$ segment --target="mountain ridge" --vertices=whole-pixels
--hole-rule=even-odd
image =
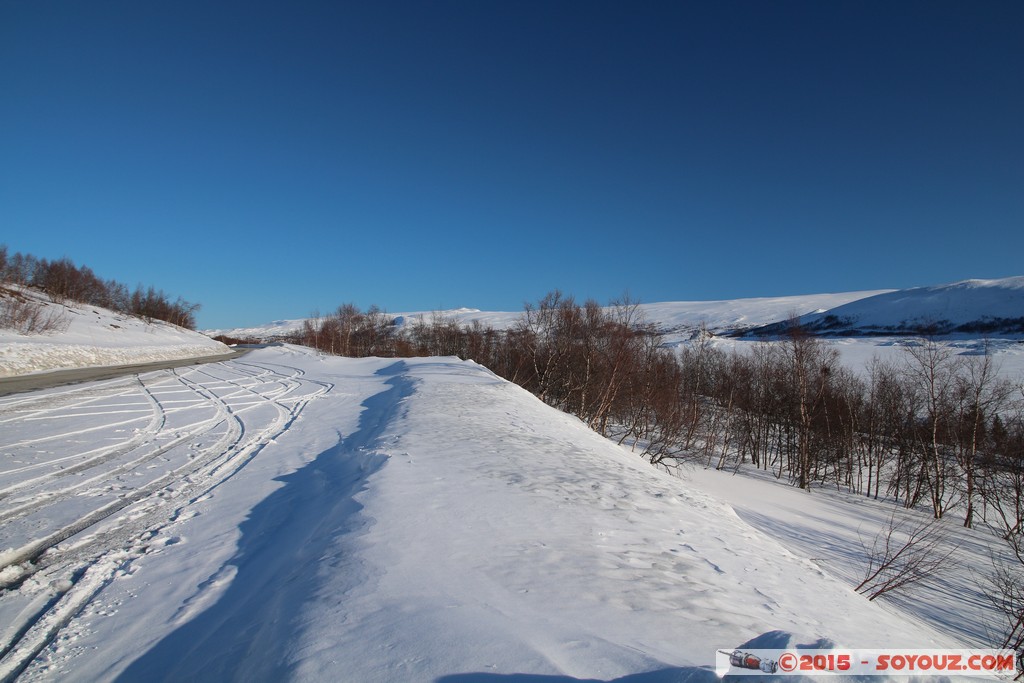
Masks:
[[[637,304],[645,321],[664,334],[684,339],[706,330],[717,336],[766,337],[783,334],[794,317],[804,329],[816,335],[835,337],[933,335],[1013,336],[1024,335],[1024,275],[997,279],[970,279],[945,284],[899,289],[886,289],[776,297],[762,297],[701,301],[669,301]],[[468,326],[476,323],[498,330],[510,329],[521,317],[522,311],[491,311],[464,307],[450,310],[385,313],[398,327],[440,319]],[[202,330],[206,335],[269,341],[281,340],[301,331],[306,318],[278,320],[259,326]]]
[[[852,301],[826,311],[801,316],[796,320],[802,328],[812,334],[837,337],[926,335],[941,336],[955,334],[978,335],[1024,335],[1024,276],[996,279],[970,279],[946,284],[891,291]],[[748,332],[754,336],[774,335],[785,331],[791,322],[780,321]]]

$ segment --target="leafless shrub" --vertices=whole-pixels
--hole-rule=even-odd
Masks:
[[[1000,615],[1000,633],[1003,639],[999,646],[1020,652],[1024,647],[1024,576],[1019,565],[1015,567],[1001,563],[993,559],[993,573],[988,577],[984,592],[996,613]]]
[[[1008,562],[1003,561],[993,554],[992,559],[992,573],[983,579],[983,592],[1000,618],[1000,634],[1003,639],[999,646],[1020,652],[1024,647],[1024,539],[1019,530],[1011,531],[1005,537],[1013,554],[1015,559]]]
[[[886,594],[903,590],[928,578],[932,578],[946,566],[957,546],[948,545],[940,520],[932,519],[913,524],[897,520],[894,512],[887,525],[875,537],[870,548],[861,541],[868,557],[863,580],[855,589],[872,600]]]
[[[52,261],[20,253],[8,254],[6,246],[0,244],[0,282],[31,288],[45,293],[55,302],[75,302],[102,307],[136,316],[147,321],[160,320],[189,329],[196,329],[195,315],[200,308],[199,304],[189,302],[179,297],[173,301],[161,290],[139,286],[131,293],[127,286],[114,280],[102,280],[88,266],[77,266],[67,257]],[[55,323],[59,329],[59,319]]]
[[[0,288],[0,328],[7,329],[12,329],[23,335],[40,334],[51,334],[64,331],[68,326],[70,322],[62,310],[37,299],[31,298],[13,289]]]

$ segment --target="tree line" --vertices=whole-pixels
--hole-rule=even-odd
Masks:
[[[88,266],[77,266],[67,257],[52,261],[17,252],[9,254],[6,245],[0,245],[0,284],[17,285],[42,291],[58,303],[73,302],[106,308],[119,313],[140,317],[147,320],[161,320],[189,329],[195,329],[199,304],[189,302],[179,297],[173,299],[161,290],[139,285],[133,290],[119,281],[99,278]],[[29,311],[24,300],[12,295],[6,297],[9,307],[16,305],[27,315]]]

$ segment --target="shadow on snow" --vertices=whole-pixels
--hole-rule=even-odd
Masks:
[[[206,583],[215,583],[218,576],[233,576],[227,589],[213,604],[166,636],[134,662],[116,679],[121,682],[175,680],[208,681],[241,680],[279,680],[290,677],[289,650],[302,630],[299,618],[304,608],[316,599],[324,562],[344,570],[331,572],[332,580],[347,580],[354,586],[366,580],[366,571],[350,553],[338,552],[337,540],[343,535],[365,529],[373,522],[360,516],[361,505],[354,499],[371,475],[381,467],[388,457],[373,450],[373,443],[398,410],[401,400],[412,393],[413,381],[403,376],[405,362],[398,362],[381,369],[377,374],[390,377],[387,389],[364,400],[357,430],[298,470],[277,479],[284,485],[255,506],[239,528],[241,535],[236,553]]]

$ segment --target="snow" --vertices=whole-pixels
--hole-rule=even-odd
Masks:
[[[1024,319],[1024,276],[990,280],[969,280],[943,285],[915,288],[883,293],[853,301],[819,314],[805,317],[802,322],[810,326],[822,321],[826,316],[832,316],[844,322],[843,329],[850,328],[862,330],[904,330],[925,325],[947,322],[955,327],[966,324],[993,319]]]
[[[666,333],[698,330],[702,325],[714,333],[732,332],[786,320],[792,317],[823,311],[866,298],[872,297],[892,290],[876,290],[856,292],[779,297],[767,297],[701,302],[696,301],[641,304],[641,308],[647,320]]]
[[[13,330],[0,328],[0,378],[70,368],[132,364],[227,354],[231,349],[205,335],[159,321],[147,322],[141,319],[116,313],[99,307],[75,304],[58,304],[49,302],[46,307],[56,309],[67,324],[65,329],[49,334],[22,335]]]
[[[716,650],[751,642],[814,642],[823,637],[845,647],[959,647],[986,639],[971,619],[962,625],[945,610],[915,612],[858,595],[850,586],[851,556],[844,567],[820,552],[815,537],[840,547],[851,542],[851,525],[816,515],[825,508],[769,504],[772,497],[797,492],[754,478],[743,485],[670,476],[472,362],[453,359],[343,359],[286,346],[255,350],[243,359],[0,398],[0,494],[4,501],[0,543],[5,560],[0,620],[4,625],[0,678],[24,668],[24,680],[179,680],[428,681],[549,680],[712,681]],[[954,595],[937,604],[955,610]],[[808,538],[798,543],[794,521]]]
[[[698,467],[687,468],[682,475],[684,481],[731,506],[740,518],[798,555],[812,558],[813,562],[849,585],[857,585],[864,577],[862,560],[865,546],[870,547],[876,535],[888,528],[891,518],[905,530],[931,521],[927,512],[898,507],[889,502],[822,488],[808,492],[776,482],[772,473],[758,470],[747,464],[738,473]],[[947,635],[971,647],[991,647],[1000,640],[979,580],[989,568],[990,558],[994,556],[1007,563],[1012,560],[1009,545],[997,543],[989,534],[962,528],[962,517],[952,513],[940,526],[942,552],[953,552],[945,569],[922,587],[904,594],[891,595],[879,604],[927,623],[933,624]]]

